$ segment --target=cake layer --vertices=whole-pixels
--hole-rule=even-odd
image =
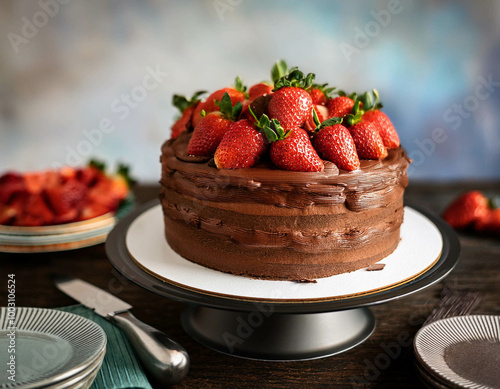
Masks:
[[[193,159],[185,154],[190,135],[185,133],[175,140],[166,142],[162,148],[162,191],[160,196],[165,218],[165,235],[172,248],[187,259],[221,271],[263,278],[288,279],[320,278],[357,269],[378,261],[392,252],[399,243],[399,229],[403,219],[403,193],[407,183],[406,171],[408,160],[403,149],[391,150],[388,158],[381,161],[362,161],[360,170],[352,172],[339,171],[334,164],[327,164],[324,171],[317,173],[293,172],[278,170],[265,160],[250,169],[218,170],[203,158]]]

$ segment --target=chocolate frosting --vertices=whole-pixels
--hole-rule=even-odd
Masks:
[[[327,161],[323,172],[296,172],[280,170],[265,159],[252,168],[232,170],[219,170],[205,162],[202,158],[191,163],[186,162],[186,150],[191,134],[183,133],[177,139],[166,141],[162,147],[162,178],[160,182],[164,187],[200,200],[225,203],[254,203],[272,205],[282,208],[306,208],[314,205],[327,206],[344,204],[347,209],[356,212],[386,205],[399,197],[401,193],[397,189],[403,190],[408,182],[406,172],[409,162],[406,152],[401,148],[390,150],[388,157],[383,160],[362,160],[360,169],[352,172],[340,170],[332,163]]]

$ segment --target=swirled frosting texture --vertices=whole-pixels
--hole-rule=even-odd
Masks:
[[[250,169],[218,170],[205,158],[193,158],[185,155],[190,134],[184,133],[178,139],[167,141],[162,147],[162,172],[160,197],[164,213],[166,238],[174,250],[187,259],[218,270],[261,278],[284,279],[318,278],[358,269],[380,260],[395,249],[399,241],[399,229],[403,219],[403,195],[407,182],[406,170],[409,162],[403,149],[390,150],[388,157],[381,161],[362,161],[360,170],[353,172],[339,171],[334,164],[326,162],[324,171],[320,173],[279,171],[267,160]]]

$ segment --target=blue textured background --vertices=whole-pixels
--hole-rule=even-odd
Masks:
[[[496,1],[304,1],[224,0],[202,1],[66,1],[54,7],[55,0],[28,1],[13,0],[0,3],[0,169],[39,169],[87,159],[78,149],[88,151],[81,143],[88,142],[83,130],[92,132],[103,119],[109,119],[115,130],[100,137],[89,153],[112,162],[119,160],[132,164],[135,175],[142,181],[157,181],[159,174],[159,146],[169,135],[175,111],[170,102],[173,93],[189,94],[198,89],[213,90],[231,84],[238,74],[249,84],[269,78],[269,70],[275,59],[282,58],[308,72],[315,72],[318,80],[348,90],[362,91],[376,87],[405,147],[414,161],[410,174],[413,180],[477,180],[500,179],[500,2]],[[125,113],[122,97],[141,84],[149,69],[157,68],[169,74]],[[40,26],[28,39],[22,32],[27,20]],[[41,12],[47,14],[42,4],[53,4],[45,24]],[[481,86],[480,78],[493,80],[489,90]],[[374,14],[385,16],[383,26]]]

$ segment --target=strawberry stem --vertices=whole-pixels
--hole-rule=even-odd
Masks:
[[[205,91],[198,91],[193,94],[193,96],[188,100],[185,96],[181,95],[176,95],[178,94],[173,95],[172,102],[173,105],[178,108],[181,113],[181,114],[188,108],[200,101],[199,97],[203,94],[207,92]]]

